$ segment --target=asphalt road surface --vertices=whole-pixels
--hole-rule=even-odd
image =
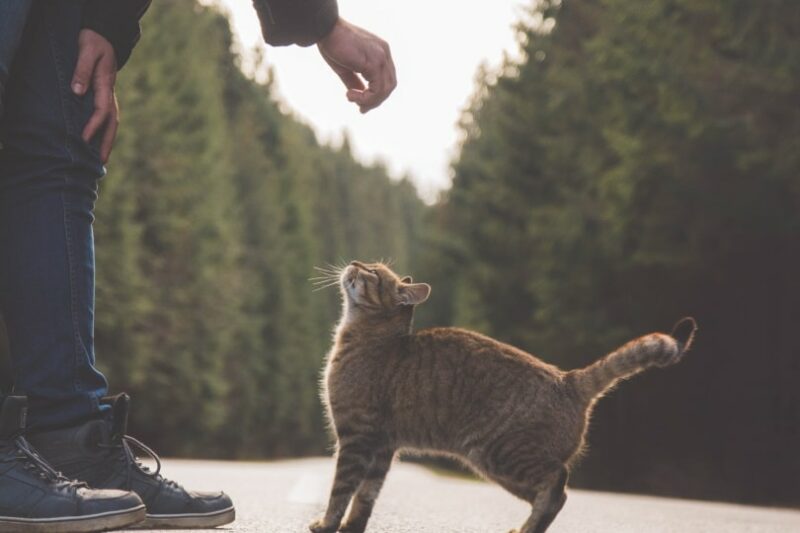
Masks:
[[[222,488],[233,497],[237,508],[238,521],[217,531],[270,533],[302,533],[308,531],[307,524],[323,513],[333,473],[332,459],[306,459],[293,461],[262,463],[166,460],[163,470],[167,476],[197,490]],[[404,463],[397,463],[393,466],[366,533],[504,533],[523,524],[529,507],[493,484],[441,476],[421,466]],[[800,511],[573,490],[569,490],[569,499],[548,532],[553,533],[800,533]]]

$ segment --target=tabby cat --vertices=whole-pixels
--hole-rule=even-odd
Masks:
[[[454,328],[436,328],[412,332],[413,309],[429,297],[431,286],[398,276],[382,263],[368,264],[354,261],[336,276],[344,297],[343,313],[326,365],[322,393],[337,440],[336,474],[326,514],[310,526],[311,532],[363,532],[396,451],[400,449],[458,457],[479,473],[532,505],[532,511],[520,533],[544,533],[566,501],[565,490],[570,464],[581,453],[590,413],[596,400],[619,381],[652,366],[662,367],[678,362],[691,344],[697,327],[693,319],[683,319],[677,327],[683,335],[655,333],[635,339],[586,368],[566,372],[514,347],[470,331]],[[341,522],[352,500],[347,519]]]

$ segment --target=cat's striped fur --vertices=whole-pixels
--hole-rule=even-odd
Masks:
[[[399,278],[386,265],[354,262],[340,274],[345,307],[328,360],[323,381],[323,396],[337,440],[336,475],[325,517],[309,526],[314,533],[340,531],[363,532],[396,451],[406,449],[457,456],[481,474],[532,505],[532,513],[520,531],[524,533],[543,533],[566,501],[565,487],[571,462],[581,452],[590,412],[595,400],[618,381],[652,366],[665,366],[679,361],[691,343],[696,328],[693,319],[686,323],[686,335],[650,334],[630,342],[587,368],[565,372],[523,351],[474,332],[455,328],[428,329],[413,333],[411,327],[414,306],[427,299],[431,287]],[[342,521],[350,501],[353,505],[343,525]]]

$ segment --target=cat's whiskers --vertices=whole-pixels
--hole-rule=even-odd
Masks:
[[[326,284],[324,283],[316,286],[311,290],[314,292],[328,288],[339,284],[339,280],[335,280]]]
[[[329,279],[339,279],[343,271],[343,268],[337,268],[330,265],[324,267],[314,266],[313,269],[317,271],[321,275],[310,278],[310,280]]]
[[[323,276],[311,277],[307,279],[313,283],[315,283],[321,281],[328,281],[330,280],[339,279],[339,275],[326,275],[328,276]]]
[[[310,283],[315,287],[319,287],[331,285],[335,285],[340,282],[339,281],[338,279],[331,279],[327,280],[323,280],[317,281]]]
[[[342,268],[337,268],[329,264],[327,266],[323,267],[314,266],[313,268],[321,275],[310,277],[309,280],[314,287],[312,290],[317,291],[339,284],[343,270]]]
[[[326,284],[330,282],[337,282],[341,279],[340,276],[321,276],[323,277],[309,278],[309,281],[313,284]]]
[[[314,266],[313,268],[317,271],[324,274],[336,274],[338,275],[341,271],[343,269],[337,269],[330,267],[322,267]]]

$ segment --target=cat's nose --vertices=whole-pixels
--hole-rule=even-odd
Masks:
[[[362,262],[357,261],[353,261],[349,264],[352,266],[354,266],[358,268],[365,268],[365,267]]]

